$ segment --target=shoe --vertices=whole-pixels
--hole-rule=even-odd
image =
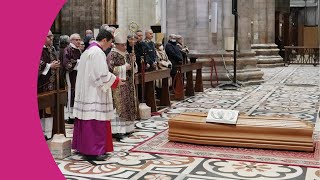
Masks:
[[[100,155],[96,156],[96,159],[95,157],[96,161],[105,161],[108,157],[109,156],[105,154],[104,155]]]
[[[67,122],[67,124],[74,124],[74,118],[69,118]]]
[[[128,132],[124,134],[124,135],[128,137],[129,136],[133,134],[134,132],[133,130],[132,132]]]
[[[84,159],[88,161],[92,161],[96,160],[96,157],[98,156],[94,155],[84,155]]]
[[[74,151],[74,153],[73,151],[74,155],[80,155],[82,154],[78,151]]]
[[[124,138],[126,136],[124,134],[118,133],[116,134],[114,134],[111,136],[117,140],[120,140]]]
[[[105,161],[108,157],[108,155],[104,154],[102,155],[85,155],[84,158],[85,156],[85,160],[90,161]]]

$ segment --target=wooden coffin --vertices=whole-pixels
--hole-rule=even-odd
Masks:
[[[207,123],[205,121],[207,114],[201,113],[185,113],[169,119],[169,135],[168,137],[170,141],[184,142],[189,143],[205,145],[230,146],[268,149],[294,150],[301,151],[314,151],[314,146],[312,137],[313,133],[313,125],[305,121],[297,119],[281,118],[275,117],[239,116],[238,120],[236,125],[212,123]]]

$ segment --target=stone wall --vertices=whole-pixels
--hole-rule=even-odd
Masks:
[[[110,24],[116,24],[116,0],[93,0],[89,1],[85,0],[68,0],[62,9],[60,13],[61,17],[61,33],[69,35],[73,33],[79,33],[83,37],[85,33],[85,30],[89,29],[93,30],[96,27],[98,27],[105,23]]]
[[[83,37],[86,29],[90,29],[93,30],[93,29],[97,24],[98,26],[102,24],[102,16],[101,18],[102,12],[102,1],[100,0],[94,0],[90,1],[82,0],[69,0],[64,6],[61,11],[61,28],[62,34],[66,34],[69,35],[73,33],[78,33]]]
[[[256,56],[258,60],[258,67],[275,67],[284,65],[282,57],[279,54],[279,50],[275,42],[275,7],[276,5],[275,0],[253,0],[253,12],[251,18],[252,19],[251,23],[252,29],[251,33],[252,49],[256,52]]]
[[[141,30],[144,31],[151,28],[150,27],[151,25],[155,25],[156,23],[156,13],[155,0],[118,0],[117,3],[117,23],[119,27],[125,30],[128,30],[128,26],[132,21],[138,24]],[[129,31],[126,32],[129,33]]]

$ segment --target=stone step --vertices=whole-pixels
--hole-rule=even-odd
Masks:
[[[283,58],[279,57],[277,58],[258,58],[257,63],[258,64],[268,64],[279,63],[283,62]]]
[[[260,68],[270,68],[279,67],[283,67],[284,65],[283,61],[282,63],[267,64],[257,64],[257,67]]]
[[[253,49],[277,49],[278,47],[278,45],[274,44],[252,44],[251,47]]]
[[[265,56],[268,55],[268,56],[273,55],[279,55],[279,51],[281,50],[278,49],[255,49],[254,51],[256,52],[256,56],[265,55]]]

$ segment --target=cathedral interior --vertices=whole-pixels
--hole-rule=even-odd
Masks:
[[[183,96],[179,98],[171,94],[168,95],[169,103],[163,105],[156,99],[151,118],[135,121],[134,131],[131,135],[121,139],[113,139],[114,151],[103,161],[88,160],[73,151],[70,156],[62,159],[56,158],[56,163],[65,178],[71,180],[129,179],[190,180],[223,180],[227,179],[256,180],[320,180],[320,78],[319,59],[320,17],[319,0],[165,0],[69,0],[60,11],[52,25],[51,30],[54,36],[54,45],[59,47],[59,36],[79,33],[83,39],[86,30],[92,30],[95,36],[102,24],[118,27],[130,34],[130,24],[135,23],[144,32],[151,28],[155,34],[153,42],[167,44],[170,34],[181,35],[189,50],[187,60],[201,64],[200,68],[190,63],[191,70],[185,70],[182,83]],[[200,123],[186,125],[177,120],[184,115],[207,113],[212,108],[234,110],[239,111],[239,118],[255,119],[254,126],[243,131],[229,130],[230,125],[206,125],[202,128],[192,127]],[[72,140],[74,125],[65,123],[65,138]],[[64,107],[64,117],[67,121],[67,111]],[[269,135],[277,131],[274,136]]]

